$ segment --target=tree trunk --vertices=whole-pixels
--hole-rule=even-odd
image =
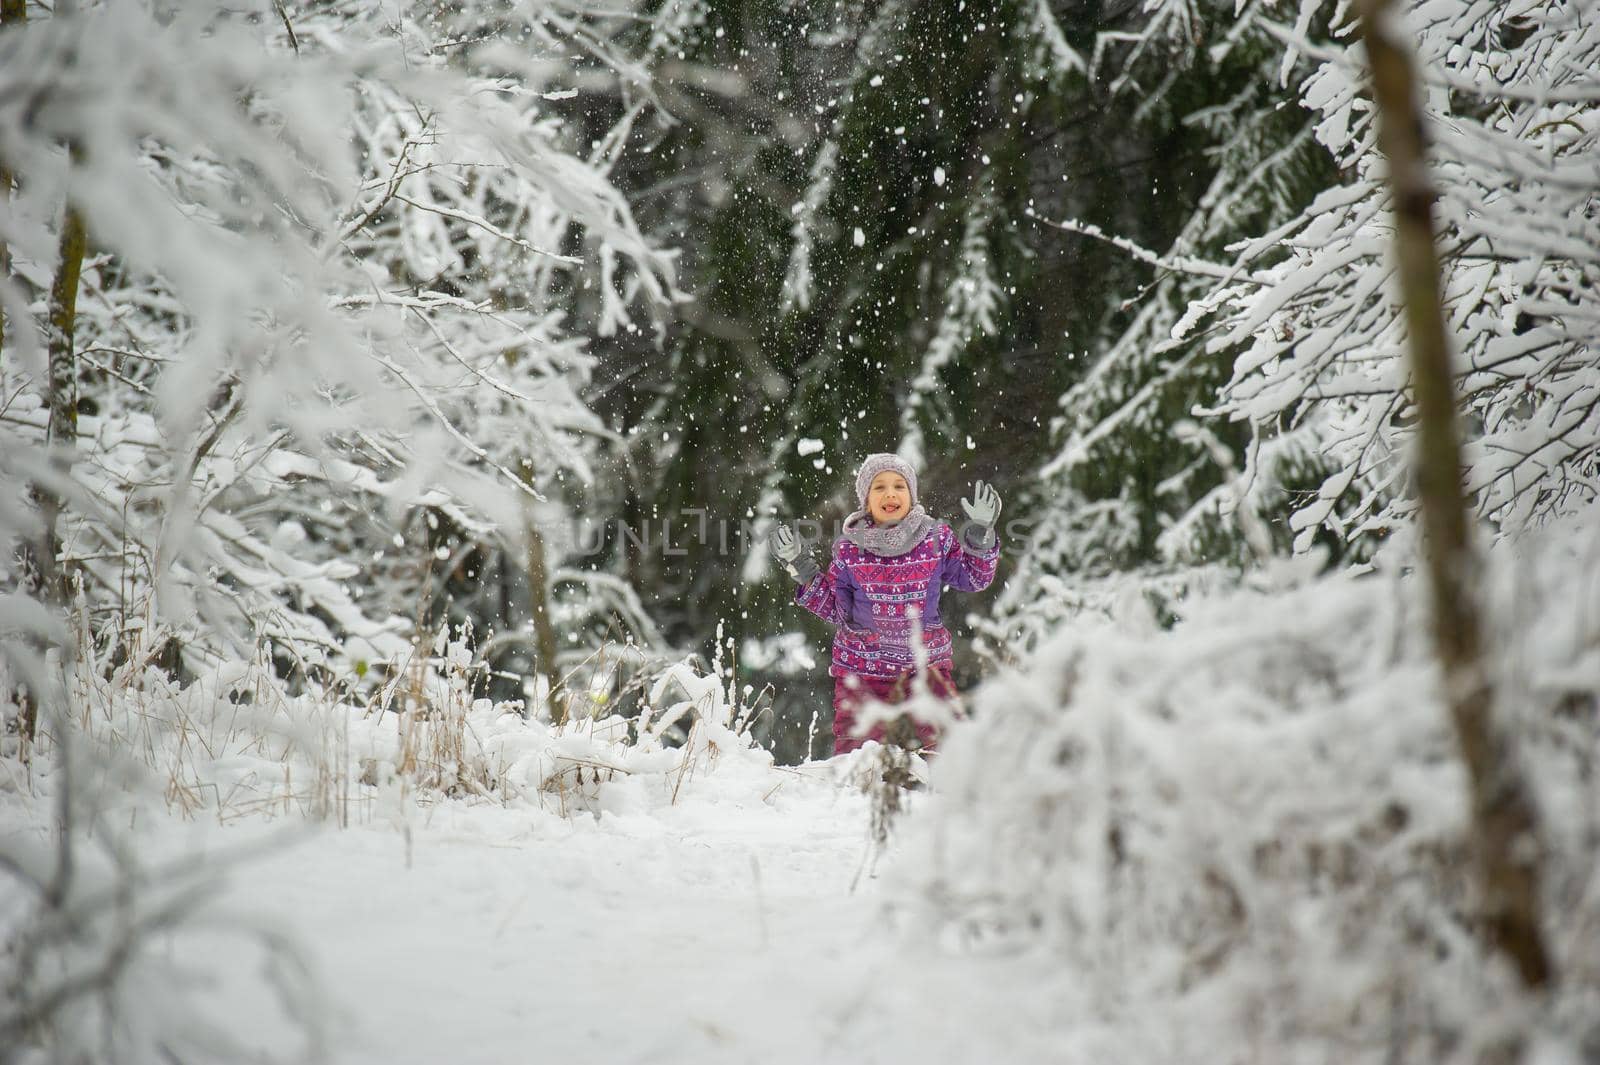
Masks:
[[[75,304],[87,236],[80,213],[69,204],[64,212],[57,272],[52,284],[48,313],[48,417],[45,444],[54,483],[65,479],[70,473],[77,428],[77,396],[74,351]],[[31,578],[33,593],[38,599],[64,610],[70,599],[69,581],[58,561],[60,546],[58,526],[62,502],[55,483],[35,484],[35,496],[43,522],[42,535],[32,551]],[[30,748],[37,735],[37,709],[33,698],[24,696],[18,725]]]
[[[45,442],[57,480],[63,479],[70,473],[77,432],[77,381],[74,346],[76,300],[86,244],[86,233],[81,214],[69,204],[63,217],[58,268],[52,284],[48,313],[48,423]],[[70,599],[66,574],[56,561],[60,546],[57,526],[62,502],[53,484],[40,487],[38,497],[45,526],[38,555],[39,590],[45,598],[63,607]]]
[[[58,561],[60,546],[58,527],[62,501],[56,486],[70,474],[77,429],[77,397],[74,341],[76,299],[86,244],[86,230],[81,216],[69,201],[64,213],[59,244],[59,259],[48,306],[48,419],[44,446],[52,469],[51,483],[34,485],[34,496],[44,525],[38,541],[28,549],[24,564],[32,594],[43,602],[64,610],[70,600],[69,579]],[[19,727],[27,752],[37,738],[38,717],[36,700],[31,693],[23,693],[19,710]]]
[[[1396,256],[1410,351],[1418,437],[1417,476],[1431,594],[1433,636],[1451,714],[1470,780],[1474,844],[1487,923],[1494,945],[1509,958],[1526,988],[1543,988],[1554,976],[1541,925],[1540,873],[1542,860],[1538,814],[1509,737],[1494,728],[1494,687],[1489,666],[1484,660],[1478,603],[1480,564],[1472,546],[1463,481],[1454,377],[1441,304],[1442,285],[1432,217],[1433,190],[1426,166],[1424,128],[1415,68],[1393,0],[1357,0],[1371,67],[1380,145],[1388,161],[1396,234]]]
[[[535,635],[536,670],[545,674],[549,683],[550,717],[555,724],[564,723],[565,711],[559,700],[559,676],[556,663],[557,653],[557,638],[550,615],[549,580],[545,541],[531,512],[527,524],[527,573],[530,613]]]
[[[26,21],[25,0],[0,0],[0,31]],[[0,160],[0,199],[9,200],[14,176],[9,167]],[[0,236],[0,280],[11,276],[11,260],[8,243]],[[4,306],[0,303],[0,359],[3,359],[7,328],[7,321]]]

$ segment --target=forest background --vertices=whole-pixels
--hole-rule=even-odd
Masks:
[[[230,121],[263,133],[253,112],[199,114],[132,95],[112,121],[93,123],[64,89],[88,64],[69,50],[72,20],[11,3],[12,49],[56,39],[59,53],[13,65],[11,173],[50,175],[17,187],[9,236],[8,422],[57,440],[79,416],[99,419],[77,444],[102,508],[96,535],[63,508],[64,577],[96,609],[196,575],[171,549],[195,516],[229,512],[209,548],[216,590],[253,589],[206,620],[155,620],[144,638],[172,669],[263,646],[286,674],[313,660],[346,677],[447,625],[471,624],[503,697],[526,685],[530,702],[605,658],[613,684],[728,640],[751,687],[776,693],[761,726],[784,761],[803,757],[814,710],[826,716],[825,631],[788,606],[788,588],[758,548],[775,515],[835,524],[851,507],[850,474],[865,453],[897,449],[918,463],[932,512],[949,517],[976,478],[999,484],[1015,531],[996,590],[951,608],[997,619],[960,665],[964,685],[1076,604],[1114,575],[1135,573],[1160,612],[1202,571],[1236,572],[1250,553],[1218,490],[1266,434],[1225,418],[1175,444],[1174,430],[1219,398],[1243,341],[1213,343],[1218,325],[1170,335],[1192,300],[1220,285],[1231,242],[1273,231],[1346,177],[1296,96],[1310,65],[1272,35],[1260,5],[974,4],[668,4],[631,13],[539,6],[225,8],[217,17],[260,38],[253,64],[300,58],[308,97],[354,98],[356,169],[325,222],[268,205],[298,187],[266,143],[239,143]],[[211,254],[170,221],[171,203],[246,241],[264,209],[321,232],[303,248],[357,327],[397,330],[344,366],[211,350],[172,374],[173,346],[240,342],[226,302],[262,308],[250,269],[234,266],[236,292],[177,293],[172,275]],[[290,364],[307,366],[345,419],[391,398],[439,450],[379,434],[275,424],[273,409],[240,423]],[[1250,497],[1278,551],[1290,547],[1288,517],[1334,468],[1311,441],[1279,450],[1268,473],[1251,468]],[[254,213],[217,205],[235,164],[260,172]],[[169,75],[181,97],[238,89],[216,69]],[[503,118],[526,138],[510,155],[545,168],[533,175],[466,156],[506,151]],[[147,73],[128,63],[87,80],[79,92],[119,93]],[[434,83],[421,90],[374,57],[427,58]],[[489,86],[506,116],[465,115],[460,96]],[[185,161],[158,145],[164,121],[190,136]],[[28,360],[65,309],[73,336]],[[284,258],[279,234],[262,233],[260,274]],[[51,294],[80,270],[82,296],[70,307]],[[1319,542],[1359,558],[1360,537],[1321,535]],[[50,357],[54,397],[27,385]],[[209,400],[174,412],[160,402],[183,391]],[[1305,5],[1300,30],[1327,32],[1316,5]],[[253,478],[248,519],[229,502]],[[128,464],[103,458],[154,447]]]

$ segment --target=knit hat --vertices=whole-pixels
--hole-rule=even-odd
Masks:
[[[889,471],[900,473],[904,478],[910,490],[911,503],[914,507],[918,501],[918,488],[916,472],[908,462],[896,454],[890,453],[875,453],[867,457],[860,467],[856,477],[856,489],[859,503],[864,509],[869,488],[875,477],[882,472]]]

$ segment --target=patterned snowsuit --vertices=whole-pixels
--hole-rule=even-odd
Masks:
[[[833,641],[830,674],[835,677],[835,753],[854,750],[868,739],[883,739],[883,725],[877,725],[865,736],[852,736],[859,707],[869,697],[896,704],[907,698],[917,659],[911,643],[918,619],[927,659],[929,687],[938,694],[952,697],[956,691],[950,678],[951,638],[940,617],[939,601],[942,588],[971,592],[984,590],[993,580],[999,555],[998,541],[982,554],[970,552],[947,523],[939,520],[916,547],[904,554],[890,557],[876,555],[843,538],[835,543],[833,563],[796,592],[796,602],[838,628]],[[937,739],[936,729],[924,722],[914,722],[924,747],[929,749]]]

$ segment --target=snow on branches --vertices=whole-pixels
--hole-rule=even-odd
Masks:
[[[16,272],[3,286],[8,324],[0,430],[14,502],[34,483],[67,500],[60,549],[91,610],[120,624],[152,592],[190,665],[273,641],[289,659],[345,665],[397,655],[439,519],[480,538],[517,542],[527,506],[563,476],[591,480],[593,449],[608,433],[578,395],[593,361],[562,320],[563,290],[590,286],[600,332],[625,326],[642,303],[672,298],[672,260],[644,238],[602,168],[580,157],[543,98],[568,87],[570,67],[553,59],[561,25],[599,46],[600,25],[553,5],[530,46],[502,47],[516,18],[479,20],[471,7],[444,21],[424,7],[388,12],[285,4],[278,19],[246,18],[208,4],[65,7],[0,35],[0,156],[18,183],[0,223]],[[89,240],[73,347],[81,420],[71,463],[42,461],[50,399],[32,301],[52,283],[56,223],[65,205],[85,218]],[[6,567],[37,525],[25,504],[0,517]],[[346,580],[363,569],[391,570],[389,555],[408,555],[403,574],[362,601]]]
[[[1600,321],[1600,95],[1600,21],[1591,5],[1526,0],[1510,4],[1412,3],[1407,6],[1425,82],[1448,328],[1456,353],[1458,382],[1470,423],[1466,454],[1467,488],[1480,515],[1508,537],[1593,503],[1600,492],[1600,382],[1593,343]],[[1281,31],[1323,62],[1300,89],[1304,104],[1319,115],[1317,133],[1349,179],[1324,193],[1291,223],[1245,246],[1237,259],[1241,280],[1208,297],[1222,327],[1210,346],[1246,345],[1213,412],[1248,424],[1258,440],[1296,439],[1333,459],[1336,468],[1292,516],[1301,549],[1321,527],[1347,538],[1386,530],[1411,515],[1415,503],[1405,483],[1413,418],[1401,361],[1404,339],[1391,276],[1389,205],[1356,48],[1320,48]]]

